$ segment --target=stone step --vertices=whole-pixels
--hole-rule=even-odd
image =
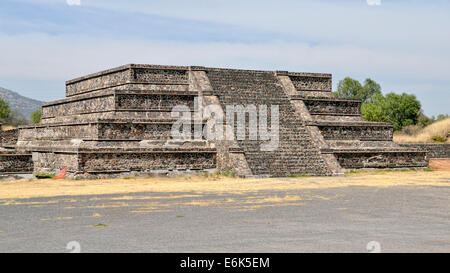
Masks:
[[[151,148],[129,149],[112,148],[108,149],[97,148],[88,149],[58,150],[52,149],[48,151],[35,151],[35,159],[34,163],[35,171],[40,172],[56,172],[66,165],[69,177],[76,176],[79,174],[94,173],[134,172],[148,172],[178,170],[193,170],[216,169],[216,149],[176,149],[172,148],[160,149]]]
[[[69,97],[108,88],[121,86],[129,84],[166,85],[189,85],[188,73],[189,67],[175,66],[140,65],[130,64],[115,68],[103,71],[67,81],[66,84],[66,96]]]
[[[171,131],[174,124],[177,120],[172,118],[172,119],[111,119],[99,119],[94,121],[84,122],[79,122],[75,121],[64,123],[46,124],[41,124],[33,126],[22,126],[20,132],[18,139],[19,141],[36,140],[60,140],[69,139],[92,140],[121,140],[125,141],[144,140],[155,140],[172,139]],[[191,131],[192,139],[194,135],[194,123],[192,120]]]
[[[112,90],[107,92],[93,93],[82,95],[44,104],[42,107],[42,118],[45,119],[64,116],[68,116],[119,111],[144,111],[148,112],[157,111],[162,111],[171,112],[174,106],[184,105],[193,110],[194,102],[194,98],[199,94],[196,92],[147,92],[128,90]]]
[[[315,121],[306,123],[310,126],[317,126],[325,140],[371,140],[386,141],[392,140],[393,134],[393,128],[392,124],[388,123],[368,122],[319,122]]]
[[[355,149],[376,148],[387,148],[398,149],[400,146],[392,141],[391,140],[379,141],[371,141],[351,140],[326,140],[326,142],[330,148],[340,149],[340,148],[344,149],[357,148]]]
[[[301,73],[295,73],[291,72],[287,74],[292,82],[294,86],[297,91],[319,91],[331,92],[332,86],[332,78],[331,74],[323,74]]]
[[[330,98],[306,98],[300,95],[295,96],[291,96],[291,100],[302,100],[309,111],[310,115],[324,115],[347,116],[358,116],[361,114],[360,110],[361,104],[361,100],[346,99]]]
[[[428,160],[426,157],[426,152],[414,149],[404,149],[400,148],[396,149],[390,148],[366,148],[364,149],[334,149],[333,153],[337,159],[342,168],[350,169],[367,168],[399,168],[420,167],[424,167],[428,166]]]

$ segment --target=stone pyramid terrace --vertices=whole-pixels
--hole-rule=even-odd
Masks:
[[[329,176],[343,173],[343,169],[376,168],[426,167],[428,163],[425,151],[399,146],[392,141],[393,129],[392,124],[367,122],[361,117],[359,100],[339,99],[332,95],[332,78],[330,74],[296,73],[281,71],[259,71],[198,67],[143,65],[130,64],[72,80],[66,82],[66,98],[42,105],[42,122],[34,126],[25,126],[2,137],[3,152],[0,159],[0,171],[4,173],[26,172],[43,173],[56,173],[66,165],[69,177],[98,177],[158,173],[227,170],[243,177],[256,176],[283,176],[307,174]],[[193,113],[195,97],[201,97],[204,105],[216,104],[224,109],[228,105],[279,105],[279,147],[273,151],[260,151],[261,140],[240,140],[210,141],[203,139],[173,140],[170,133],[175,120],[171,115],[172,108],[177,105],[186,105]]]

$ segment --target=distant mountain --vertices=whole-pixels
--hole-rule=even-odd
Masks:
[[[43,102],[25,97],[13,91],[6,89],[0,87],[0,97],[2,98],[9,103],[11,110],[16,109],[22,113],[27,119],[30,119],[30,116],[33,111],[41,109],[41,106]]]

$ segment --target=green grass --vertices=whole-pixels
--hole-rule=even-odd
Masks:
[[[434,136],[430,139],[434,142],[437,143],[444,143],[448,140],[447,139],[441,136]]]
[[[108,225],[100,223],[98,224],[93,225],[93,227],[105,227]]]
[[[209,177],[217,177],[222,176],[235,178],[236,177],[236,173],[235,172],[230,170],[231,169],[225,169],[224,171],[216,170],[213,174],[207,173],[202,173],[201,176],[204,177],[208,178]]]
[[[286,176],[289,178],[301,178],[312,177],[312,175],[306,174],[293,174]]]
[[[56,176],[56,174],[52,173],[35,173],[34,175],[39,179],[41,179],[52,178]]]
[[[428,167],[425,168],[421,167],[410,167],[412,168],[393,169],[384,169],[364,170],[350,170],[343,173],[346,174],[376,174],[388,172],[406,172],[421,171],[425,171],[429,172],[434,171]]]
[[[128,176],[121,178],[127,180],[136,179],[136,177],[131,176]]]

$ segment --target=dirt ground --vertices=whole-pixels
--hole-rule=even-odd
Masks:
[[[450,159],[431,159],[429,164],[429,168],[435,170],[446,171],[450,171]]]
[[[338,188],[355,186],[374,187],[417,186],[441,186],[446,187],[450,186],[450,171],[426,171],[422,170],[414,171],[389,171],[381,170],[379,171],[361,171],[336,177],[308,177],[286,178],[246,179],[235,178],[211,175],[211,176],[163,177],[137,178],[131,177],[120,179],[88,180],[56,180],[52,179],[36,180],[23,180],[0,182],[0,199],[17,199],[47,197],[108,194],[123,194],[128,193],[151,192],[167,193],[172,192],[194,192],[216,194],[228,193],[235,194],[243,194],[253,192],[280,190],[292,190],[315,189]],[[439,161],[433,165],[438,169]]]

